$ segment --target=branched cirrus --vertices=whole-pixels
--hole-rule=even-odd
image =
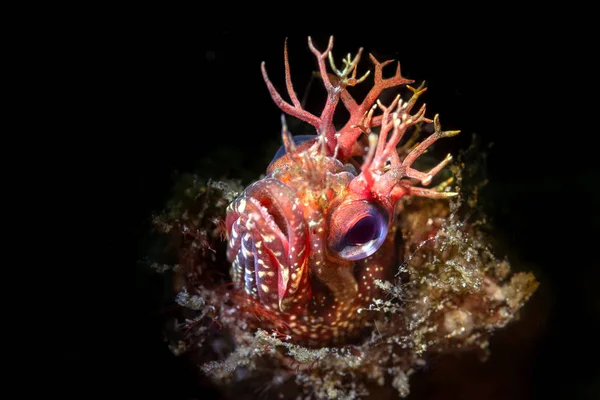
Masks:
[[[228,258],[231,263],[231,275],[235,288],[253,305],[281,322],[280,328],[300,343],[313,346],[344,343],[354,337],[368,322],[358,308],[367,307],[378,292],[374,279],[387,279],[396,272],[398,247],[395,243],[394,211],[398,200],[404,196],[424,196],[432,198],[448,198],[456,193],[441,190],[445,184],[432,189],[425,188],[452,158],[447,157],[427,173],[412,168],[414,161],[434,142],[440,138],[455,135],[459,131],[442,131],[437,114],[432,121],[425,117],[425,105],[412,110],[425,88],[408,86],[412,81],[402,77],[399,62],[393,77],[383,78],[382,69],[393,61],[380,62],[370,55],[374,70],[372,87],[360,104],[347,89],[366,80],[370,71],[357,79],[357,68],[362,51],[343,60],[344,68],[337,69],[332,56],[333,37],[324,52],[317,50],[309,37],[308,44],[318,63],[319,75],[327,92],[327,101],[319,117],[303,109],[292,86],[286,45],[284,49],[286,86],[290,102],[283,99],[269,79],[263,62],[262,73],[273,100],[284,112],[310,124],[317,130],[314,136],[292,137],[282,117],[283,146],[269,166],[265,177],[251,185],[229,206],[226,221],[228,240]],[[413,148],[397,146],[409,128],[422,123],[433,123],[435,132]],[[387,107],[378,100],[382,90],[403,85],[412,91],[412,97],[405,102],[398,95]],[[334,113],[340,100],[351,116],[339,131],[333,125]],[[360,159],[358,168],[350,163]],[[326,71],[328,59],[332,72]]]

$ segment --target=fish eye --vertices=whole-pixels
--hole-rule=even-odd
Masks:
[[[346,260],[359,260],[368,257],[377,251],[387,236],[389,214],[380,206],[370,201],[362,200],[340,205],[333,213],[330,220],[328,243],[329,251]]]
[[[295,136],[292,136],[292,139],[295,144],[295,145],[299,145],[307,141],[314,139],[318,137],[317,135],[299,135]],[[269,166],[273,164],[282,157],[286,154],[285,146],[281,145],[277,152],[275,154],[269,165]]]

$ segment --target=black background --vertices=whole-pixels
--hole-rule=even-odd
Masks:
[[[485,170],[490,183],[483,193],[484,206],[492,224],[499,249],[511,259],[514,270],[533,271],[542,284],[522,313],[522,320],[497,333],[491,344],[492,357],[483,365],[465,355],[438,360],[412,380],[412,399],[505,399],[592,398],[598,377],[595,367],[598,330],[598,262],[595,254],[600,198],[594,184],[599,173],[591,141],[596,134],[591,119],[579,115],[577,105],[586,100],[575,97],[572,88],[587,83],[577,48],[586,35],[571,31],[565,38],[560,20],[511,12],[504,15],[474,10],[459,17],[432,20],[426,12],[378,18],[336,15],[327,18],[303,19],[300,30],[284,19],[247,20],[244,24],[235,23],[220,14],[202,12],[195,21],[183,16],[162,16],[158,9],[150,15],[133,13],[115,27],[103,23],[87,45],[91,47],[90,74],[83,74],[95,100],[91,150],[99,152],[99,219],[112,226],[103,234],[106,245],[93,251],[94,257],[107,258],[111,266],[94,275],[107,284],[97,302],[103,317],[66,319],[62,323],[70,332],[83,330],[89,335],[70,335],[63,356],[71,382],[67,390],[89,397],[99,392],[136,398],[217,398],[218,392],[196,378],[196,371],[171,355],[162,340],[156,311],[162,304],[162,282],[136,263],[147,252],[151,213],[159,211],[167,200],[175,172],[202,170],[209,178],[240,178],[247,182],[261,174],[279,144],[280,112],[269,97],[259,70],[263,60],[276,87],[283,88],[283,42],[288,37],[292,77],[301,96],[315,64],[305,40],[310,34],[318,48],[325,49],[329,35],[334,34],[336,59],[362,46],[382,59],[393,58],[401,61],[403,75],[418,81],[426,80],[429,88],[424,97],[430,114],[439,113],[445,129],[461,129],[462,134],[437,145],[443,153],[467,148],[474,133],[487,154]],[[81,292],[65,294],[65,302],[90,290],[86,285]],[[314,87],[309,97],[318,103],[320,92]],[[361,71],[370,68],[365,56]]]

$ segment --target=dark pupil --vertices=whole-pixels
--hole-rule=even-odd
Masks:
[[[345,238],[348,244],[355,245],[360,245],[368,242],[374,239],[376,232],[376,226],[375,222],[372,217],[365,217],[360,220],[346,233]]]

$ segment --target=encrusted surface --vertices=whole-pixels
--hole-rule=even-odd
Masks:
[[[156,226],[168,236],[164,260],[157,260],[156,269],[173,279],[173,299],[178,305],[168,324],[166,335],[174,354],[184,354],[206,374],[223,387],[225,393],[236,398],[254,398],[259,395],[265,398],[331,398],[352,399],[367,396],[377,386],[390,385],[403,397],[409,395],[409,377],[426,364],[429,354],[468,349],[487,352],[490,335],[514,319],[517,312],[538,287],[535,279],[530,273],[511,273],[509,261],[496,257],[474,218],[465,218],[473,209],[473,201],[463,201],[461,195],[451,201],[413,198],[402,199],[394,221],[403,246],[397,248],[401,263],[393,280],[376,282],[386,295],[372,301],[368,309],[358,310],[369,314],[369,327],[359,340],[341,347],[306,348],[294,343],[293,338],[273,329],[260,329],[271,324],[269,313],[258,313],[232,291],[224,249],[221,222],[227,205],[241,188],[234,182],[204,182],[196,177],[186,176],[181,181],[168,211],[156,218]]]

